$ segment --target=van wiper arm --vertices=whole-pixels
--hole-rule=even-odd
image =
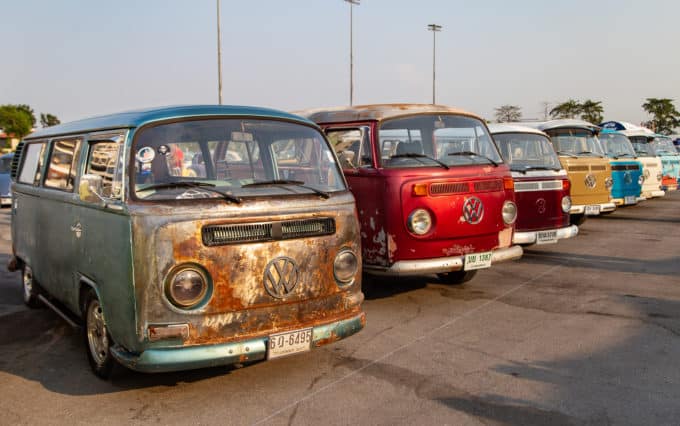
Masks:
[[[241,198],[229,193],[221,191],[215,188],[216,185],[207,182],[197,181],[175,181],[173,182],[166,182],[154,184],[151,184],[137,190],[138,191],[143,191],[153,189],[176,188],[184,187],[195,188],[200,188],[220,195],[227,200],[239,204],[243,201]]]
[[[482,158],[493,164],[494,168],[498,166],[498,163],[488,157],[478,153],[470,151],[461,151],[459,152],[451,152],[446,155],[451,156],[474,156]]]
[[[572,158],[578,158],[578,156],[570,152],[566,151],[557,151],[556,153],[559,155],[564,155],[568,156]]]
[[[559,171],[562,169],[552,167],[542,166],[525,166],[521,168],[516,167],[512,167],[511,170],[520,172],[524,174],[528,171],[533,170],[546,170],[555,171]]]
[[[291,180],[286,180],[277,179],[273,180],[258,181],[248,184],[242,185],[242,188],[261,186],[274,185],[292,185],[307,189],[324,198],[324,199],[328,199],[331,195],[329,193],[307,185],[303,181]]]
[[[447,170],[449,169],[449,166],[442,162],[432,157],[423,154],[415,153],[403,153],[401,154],[397,154],[390,157],[393,158],[414,158],[416,159],[423,164],[427,164],[422,161],[418,159],[425,158],[426,158],[436,163]]]

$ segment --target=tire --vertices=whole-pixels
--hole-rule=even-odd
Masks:
[[[461,270],[459,271],[453,271],[453,272],[437,274],[439,279],[442,283],[454,285],[462,284],[469,281],[473,279],[477,272],[476,270],[468,271]]]
[[[579,226],[583,224],[585,222],[586,218],[585,214],[573,214],[571,215],[570,216],[570,223],[573,225]]]
[[[32,309],[36,309],[42,307],[42,304],[38,297],[40,293],[39,285],[35,280],[33,276],[32,270],[29,265],[24,265],[22,269],[22,279],[23,299],[25,304]]]
[[[94,291],[90,290],[85,294],[84,309],[84,333],[85,348],[90,365],[94,374],[103,379],[110,379],[115,361],[111,353],[110,349],[113,342],[107,328],[106,323],[101,305]]]

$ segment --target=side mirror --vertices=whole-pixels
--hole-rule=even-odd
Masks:
[[[86,174],[81,177],[79,187],[79,195],[81,200],[87,202],[96,203],[104,200],[101,195],[102,189],[102,177],[98,175],[92,174]]]

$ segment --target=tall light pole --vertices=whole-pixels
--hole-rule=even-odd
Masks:
[[[343,0],[349,3],[350,9],[350,82],[349,105],[352,106],[353,104],[353,93],[354,89],[353,76],[353,19],[353,5],[360,5],[360,0]]]
[[[220,0],[217,0],[217,50],[218,72],[218,101],[219,105],[222,105],[222,71],[221,48],[221,31],[220,22],[221,18],[220,9]]]
[[[436,32],[440,32],[442,28],[442,25],[432,24],[428,24],[428,30],[433,32],[433,57],[432,80],[432,104],[436,104],[435,97],[435,80],[436,58]]]

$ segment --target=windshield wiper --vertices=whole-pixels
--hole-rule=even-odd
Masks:
[[[306,185],[303,181],[289,180],[267,180],[265,181],[259,181],[243,185],[242,184],[242,188],[261,186],[274,185],[294,185],[302,188],[307,189],[324,198],[324,199],[328,199],[331,195],[329,193]]]
[[[570,152],[566,151],[557,151],[557,154],[560,155],[564,155],[568,156],[572,158],[577,158],[578,156]]]
[[[223,196],[227,200],[239,204],[243,201],[241,198],[229,193],[221,191],[215,188],[216,185],[207,182],[195,181],[177,181],[173,182],[167,182],[147,185],[137,190],[138,191],[144,191],[152,189],[177,188],[183,187],[196,188],[200,188]]]
[[[527,171],[532,170],[544,170],[559,171],[562,169],[552,167],[542,166],[525,166],[522,168],[512,167],[511,170],[520,172],[524,174],[526,174]]]
[[[429,156],[423,154],[413,153],[405,153],[401,154],[397,154],[390,157],[393,158],[413,158],[417,159],[423,164],[427,164],[424,162],[419,160],[419,159],[424,158],[426,158],[436,163],[447,170],[449,169],[449,166],[442,162],[436,159]]]
[[[591,151],[582,151],[577,154],[579,155],[595,155],[601,158],[603,158],[603,155],[595,153]]]
[[[495,168],[499,164],[487,156],[470,151],[461,151],[459,152],[451,152],[446,155],[451,156],[474,156],[482,158],[486,160],[491,163]]]

